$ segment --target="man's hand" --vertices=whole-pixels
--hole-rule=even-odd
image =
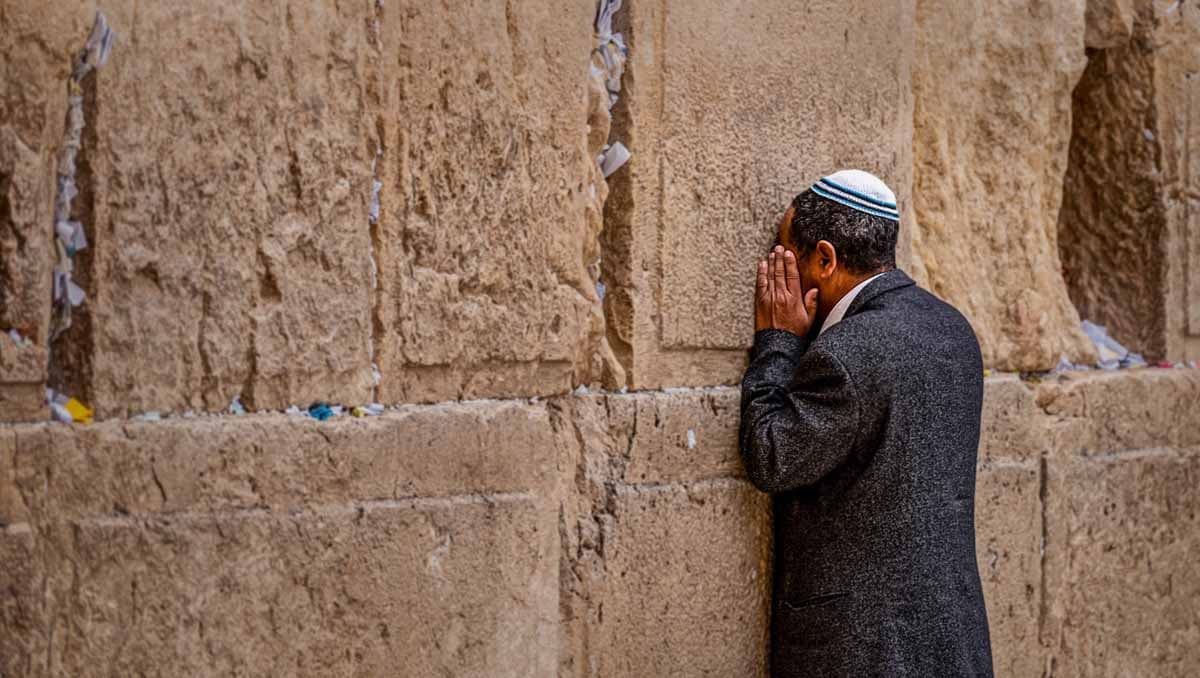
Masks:
[[[782,329],[802,337],[807,336],[816,314],[818,291],[815,287],[802,296],[798,266],[793,253],[777,245],[765,260],[759,262],[757,271],[755,305],[755,331],[769,328]]]

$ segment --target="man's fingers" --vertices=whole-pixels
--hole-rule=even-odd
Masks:
[[[784,272],[785,282],[788,292],[799,297],[800,290],[798,266],[794,255],[791,250],[787,250],[784,255]]]
[[[774,260],[773,280],[775,287],[775,293],[781,293],[787,290],[787,284],[785,276],[785,255],[782,247],[777,246],[772,253]]]
[[[757,266],[756,283],[756,295],[761,296],[766,293],[768,273],[767,260],[760,260]]]
[[[808,291],[804,298],[804,306],[809,318],[814,319],[815,318],[818,304],[818,288],[814,287]]]
[[[773,250],[768,256],[768,263],[767,286],[768,296],[773,299],[775,292],[775,276],[776,260],[775,253]]]

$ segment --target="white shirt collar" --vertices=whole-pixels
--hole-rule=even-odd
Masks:
[[[841,321],[849,307],[857,296],[866,285],[883,274],[882,272],[864,280],[858,284],[847,293],[838,301],[830,312],[819,330],[818,335],[824,332],[834,325]]]

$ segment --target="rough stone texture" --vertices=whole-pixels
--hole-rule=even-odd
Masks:
[[[1063,205],[1059,220],[1059,249],[1070,295],[1082,317],[1106,326],[1111,335],[1126,346],[1156,361],[1166,356],[1166,311],[1163,299],[1167,261],[1164,250],[1168,224],[1158,157],[1161,151],[1156,137],[1155,60],[1153,33],[1154,11],[1149,2],[1141,2],[1132,38],[1119,46],[1092,52],[1085,71],[1073,95],[1073,132]]]
[[[759,0],[739,5],[662,1],[629,3],[625,34],[632,53],[615,121],[616,134],[635,150],[629,165],[612,177],[605,215],[606,246],[602,273],[608,289],[605,305],[611,343],[625,364],[631,388],[736,382],[752,335],[753,272],[756,259],[771,244],[778,220],[793,196],[818,177],[840,167],[859,167],[882,175],[906,204],[910,172],[911,99],[908,88],[912,1],[850,2],[826,12],[801,4]]]
[[[554,404],[554,421],[575,440],[567,457],[576,470],[561,499],[561,597],[560,676],[725,675],[765,675],[770,571],[769,499],[743,480],[728,477],[737,461],[736,437],[721,435],[730,419],[736,424],[736,389],[707,389],[669,393],[591,396]],[[707,443],[688,449],[684,429],[706,415],[717,424],[705,430]],[[733,414],[720,414],[732,402]]]
[[[515,676],[547,675],[555,660],[549,640],[554,630],[553,523],[539,522],[537,505],[524,499],[510,502],[491,500],[435,501],[350,507],[330,513],[279,515],[250,514],[150,519],[99,518],[76,524],[62,556],[80,564],[77,572],[53,566],[53,641],[47,649],[49,673],[81,676],[150,674],[207,675],[290,673],[298,675],[378,675],[399,670],[411,675]]]
[[[1087,47],[1101,49],[1118,46],[1129,40],[1133,30],[1135,0],[1087,0],[1085,15],[1086,22],[1085,43]]]
[[[1043,652],[1039,643],[1038,626],[1043,593],[1041,588],[1042,566],[1040,555],[1043,507],[1039,496],[1041,476],[1038,464],[1002,462],[980,467],[977,479],[976,508],[977,558],[987,606],[995,672],[997,676],[1040,676]]]
[[[150,422],[115,422],[87,427],[66,427],[54,424],[23,427],[15,431],[15,480],[34,511],[68,520],[106,513],[189,512],[264,509],[291,511],[315,506],[340,505],[362,500],[385,501],[434,496],[519,492],[548,483],[554,471],[556,439],[544,408],[513,402],[411,408],[364,420],[346,418],[327,423],[276,415],[174,421],[167,425]]]
[[[736,449],[737,388],[567,396],[542,402],[508,400],[407,406],[370,419],[343,418],[323,423],[281,415],[103,422],[89,427],[46,424],[0,426],[0,647],[4,670],[15,675],[165,673],[208,675],[283,671],[297,675],[381,674],[400,670],[417,675],[761,675],[765,671],[770,571],[769,499],[742,480]],[[977,492],[977,543],[998,675],[1128,675],[1182,675],[1194,664],[1196,588],[1189,583],[1199,531],[1190,494],[1200,472],[1200,371],[1151,370],[1079,373],[1035,384],[1004,375],[987,379]]]
[[[41,581],[43,574],[36,557],[33,534],[27,522],[14,525],[0,525],[0,632],[0,675],[9,676],[33,675],[32,666],[36,645],[44,617],[42,610],[43,601]]]
[[[0,527],[26,522],[29,518],[29,513],[20,490],[20,480],[16,457],[17,443],[17,432],[4,428],[0,428]]]
[[[89,15],[59,3],[49,4],[4,0],[0,5],[5,27],[0,33],[0,329],[15,328],[43,348],[48,340],[51,291],[51,272],[55,256],[53,241],[52,211],[55,193],[55,151],[62,138],[67,99],[66,83],[70,70],[71,50],[79,48],[87,34]],[[47,32],[48,25],[58,28]]]
[[[1051,417],[1048,423],[1048,448],[1065,454],[1093,455],[1159,447],[1181,447],[1200,446],[1200,370],[1184,369],[1145,369],[1132,372],[1102,372],[1074,373],[1057,381],[1044,384],[1037,391],[1038,406]]]
[[[20,345],[11,340],[7,333],[0,332],[0,422],[43,421],[48,415],[45,391],[47,376],[48,355],[45,348],[36,344]]]
[[[1160,143],[1161,175],[1163,198],[1167,205],[1168,232],[1162,246],[1167,258],[1166,290],[1162,293],[1166,307],[1166,346],[1168,358],[1172,360],[1200,360],[1200,209],[1200,52],[1194,48],[1200,41],[1200,12],[1193,6],[1155,5],[1157,24],[1154,40],[1156,47],[1155,87],[1157,118],[1153,132]]]
[[[88,121],[96,145],[89,149],[94,202],[93,289],[87,306],[93,332],[77,349],[91,354],[90,395],[101,417],[148,410],[222,410],[239,393],[249,407],[279,407],[323,398],[361,403],[370,399],[369,239],[366,224],[371,185],[370,111],[361,81],[368,66],[370,3],[326,6],[232,6],[222,2],[144,6],[122,1],[105,7],[111,24],[121,35],[108,64],[96,73],[95,110]]]
[[[86,19],[57,4],[50,6],[4,0],[0,4],[3,28],[0,32],[0,333],[14,328],[34,345],[16,349],[6,336],[0,339],[0,421],[42,421],[49,416],[44,400],[51,303],[51,273],[55,257],[52,223],[55,188],[55,153],[62,137],[67,100],[66,84],[70,67],[70,51],[78,46],[77,35],[86,36]],[[48,33],[43,29],[47,23],[61,27],[59,33]]]
[[[1079,319],[1062,281],[1055,233],[1070,135],[1071,92],[1083,69],[1084,3],[1013,0],[972,3],[969,8],[955,0],[917,0],[917,48],[912,77],[914,94],[913,203],[915,208],[914,251],[924,265],[930,289],[965,312],[980,340],[986,365],[1005,370],[1051,369],[1063,353],[1077,362],[1093,362],[1095,353],[1078,328]]]
[[[603,604],[603,617],[591,630],[592,676],[766,676],[765,656],[770,588],[769,499],[744,481],[722,481],[680,486],[631,486],[620,489],[612,519],[616,525],[606,540],[606,586],[599,601],[593,596],[593,604]]]
[[[371,94],[380,100],[381,225],[372,234],[380,267],[380,293],[376,328],[385,402],[565,392],[575,384],[600,380],[600,369],[591,362],[605,331],[592,269],[599,256],[599,214],[591,197],[595,158],[588,146],[589,96],[587,89],[595,3],[589,0],[485,3],[442,11],[421,2],[388,3],[381,16],[381,72]]]
[[[985,379],[984,405],[982,413],[979,461],[984,464],[999,460],[1026,463],[1036,462],[1048,444],[1046,426],[1041,417],[1043,413],[1038,404],[1036,392],[1032,385],[1019,379],[1016,375],[1002,375]]]
[[[0,564],[22,563],[0,569],[5,658],[24,675],[95,675],[151,673],[198,675],[287,672],[296,675],[376,675],[402,669],[414,675],[550,675],[555,668],[558,538],[550,490],[557,440],[545,408],[511,401],[407,408],[372,419],[320,423],[281,415],[137,423],[112,421],[85,428],[42,423],[0,430]]]
[[[1200,549],[1200,495],[1195,491],[1200,479],[1200,449],[1160,449],[1104,455],[1100,457],[1052,459],[1047,469],[1048,523],[1046,572],[1047,624],[1042,628],[1043,641],[1054,654],[1045,676],[1193,676],[1200,663],[1200,621],[1196,614],[1200,585],[1195,575],[1195,558]]]
[[[1178,233],[1172,234],[1178,243],[1181,237],[1186,246],[1181,248],[1184,260],[1183,266],[1177,266],[1186,276],[1183,292],[1186,314],[1186,323],[1183,353],[1185,359],[1192,360],[1200,358],[1200,275],[1195,274],[1200,271],[1200,205],[1198,199],[1192,198],[1185,207],[1186,217],[1182,234]],[[1185,180],[1186,193],[1189,197],[1200,195],[1200,161],[1193,160],[1193,155],[1200,158],[1200,69],[1185,74],[1183,85],[1183,99],[1187,114],[1185,145],[1188,171]]]
[[[744,477],[744,471],[740,459],[731,451],[736,451],[739,421],[740,391],[734,387],[691,391],[640,394],[628,400],[634,407],[632,426],[634,434],[629,451],[629,462],[622,477],[626,483],[661,483],[729,477]]]
[[[1155,360],[1196,358],[1195,328],[1191,325],[1194,278],[1195,265],[1189,249],[1200,231],[1196,193],[1194,127],[1191,123],[1200,56],[1193,47],[1200,38],[1200,17],[1194,8],[1137,0],[1128,9],[1137,15],[1126,40],[1110,40],[1089,53],[1088,66],[1074,94],[1073,111],[1074,125],[1062,212],[1059,219],[1060,249],[1071,297],[1083,316],[1106,326],[1119,341]]]
[[[383,5],[365,0],[332,8],[290,7],[280,3],[238,8],[219,2],[144,7],[121,1],[103,8],[119,36],[108,64],[91,76],[85,89],[86,128],[76,208],[92,241],[78,262],[89,298],[55,360],[66,384],[104,418],[152,410],[224,411],[236,394],[252,409],[311,402],[428,401],[452,398],[561,392],[604,375],[603,318],[595,283],[600,223],[594,156],[588,140],[592,1],[495,4],[441,12],[418,2]],[[14,9],[15,40],[6,29],[6,83],[29,81],[32,88],[5,94],[6,123],[0,131],[4,299],[0,325],[28,323],[43,339],[49,298],[51,155],[62,125],[68,45],[82,45],[93,10],[82,2],[63,7]],[[380,218],[372,225],[369,213],[374,179],[382,181]],[[378,394],[373,389],[372,362],[384,375]],[[39,45],[61,45],[64,53],[42,56]]]

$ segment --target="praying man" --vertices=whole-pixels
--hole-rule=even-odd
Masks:
[[[880,179],[864,171],[844,170],[821,179],[794,199],[779,224],[776,244],[757,269],[754,340],[741,386],[740,454],[751,483],[774,498],[774,570],[770,666],[774,677],[873,676],[993,676],[989,631],[975,551],[974,497],[983,389],[982,355],[972,327],[959,311],[918,286],[894,263],[900,220],[894,194]]]

